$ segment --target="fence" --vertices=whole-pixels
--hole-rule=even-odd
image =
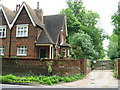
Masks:
[[[79,73],[81,73],[86,74],[87,70],[86,68],[86,64],[87,60],[85,59],[47,59],[49,60],[45,59],[44,60],[36,59],[31,59],[15,58],[2,58],[2,75],[11,74],[19,75],[28,74],[44,75],[49,75],[47,74],[53,75],[57,75],[61,76],[72,75]]]
[[[117,75],[120,75],[120,57],[118,60],[117,58],[117,64],[116,62],[117,70]]]

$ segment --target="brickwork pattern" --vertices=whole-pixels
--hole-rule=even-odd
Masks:
[[[49,71],[48,73],[48,64],[46,63],[52,63],[52,66],[51,64],[52,70],[51,75],[57,75],[61,76],[72,75],[79,73],[87,74],[86,73],[86,59],[79,59],[75,60],[71,59],[47,59],[49,60],[45,59],[47,60],[33,59],[31,59],[27,58],[29,59],[17,58],[19,59],[15,58],[2,58],[2,73],[3,75],[10,74],[21,75],[28,74],[43,75],[48,75]]]

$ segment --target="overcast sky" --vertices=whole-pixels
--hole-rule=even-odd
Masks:
[[[112,34],[113,26],[111,24],[111,17],[117,10],[117,8],[119,0],[83,0],[84,6],[85,6],[87,10],[92,10],[93,12],[97,12],[100,16],[99,27],[103,28],[110,36]],[[61,10],[66,8],[67,7],[66,0],[28,0],[24,0],[26,3],[34,9],[38,8],[37,7],[37,2],[39,1],[40,7],[41,8],[43,9],[44,15],[47,15],[58,14]],[[2,0],[1,2],[0,0],[0,4],[2,4],[8,8],[12,10],[15,10],[16,8],[16,4],[22,4],[23,1],[21,0]],[[108,41],[104,41],[104,46],[107,46],[108,45]]]

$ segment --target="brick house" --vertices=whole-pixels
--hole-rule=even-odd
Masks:
[[[66,16],[61,14],[55,15],[43,16],[43,12],[42,9],[39,9],[39,3],[37,3],[37,9],[33,9],[28,5],[24,2],[23,1],[22,5],[16,5],[16,11],[12,11],[2,5],[0,7],[0,55],[4,57],[12,57],[31,58],[47,58],[51,59],[57,57],[59,57],[59,54],[61,54],[65,57],[67,57],[69,54],[69,47],[66,42],[67,30],[66,20]]]

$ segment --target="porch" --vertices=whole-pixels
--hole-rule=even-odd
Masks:
[[[51,44],[38,44],[40,45],[36,45],[37,55],[38,58],[42,58],[45,59],[43,58],[49,59],[53,59],[54,57],[54,46]]]

